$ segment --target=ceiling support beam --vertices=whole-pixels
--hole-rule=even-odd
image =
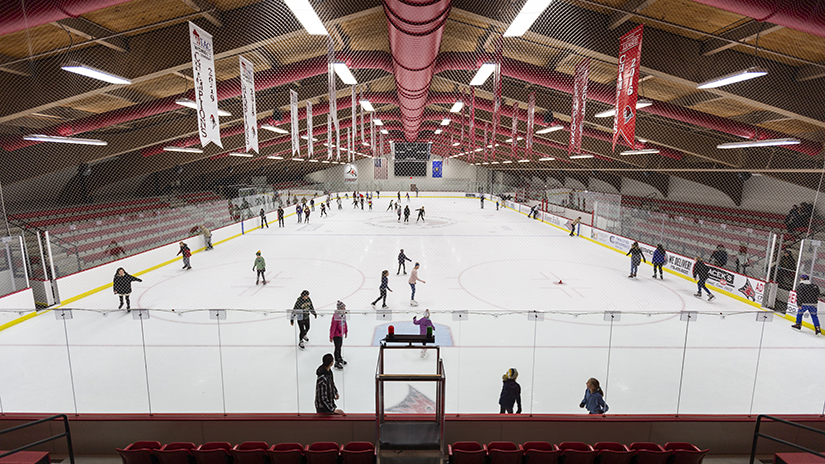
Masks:
[[[616,28],[632,18],[634,13],[637,13],[642,11],[656,2],[658,0],[630,0],[620,7],[620,9],[625,11],[618,11],[611,14],[608,19],[607,24],[607,29],[612,30]]]
[[[216,27],[223,27],[223,22],[221,13],[212,3],[207,0],[182,0],[185,4],[191,8],[196,12],[201,12],[204,18]]]
[[[764,36],[784,28],[785,27],[776,25],[754,21],[750,21],[740,26],[726,32],[721,35],[724,37],[739,42],[745,43],[756,39],[757,35]],[[701,54],[704,56],[710,56],[723,51],[736,47],[737,44],[716,38],[712,38],[703,42],[701,48]]]

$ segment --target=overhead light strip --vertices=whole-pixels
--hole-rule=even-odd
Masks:
[[[552,0],[527,0],[519,13],[504,33],[503,37],[520,37],[527,31],[536,20],[552,2]]]
[[[470,83],[471,86],[480,86],[484,84],[488,78],[492,75],[495,70],[495,63],[483,63],[473,78]]]
[[[278,133],[285,134],[289,133],[289,131],[285,129],[281,128],[269,124],[265,124],[261,126],[261,129],[263,129]]]
[[[607,110],[596,114],[595,117],[599,118],[603,118],[614,117],[616,113],[614,107],[613,109]],[[645,99],[639,99],[636,104],[636,109],[639,109],[651,106],[653,103],[652,101]]]
[[[451,113],[456,113],[460,112],[463,108],[464,104],[464,102],[460,100],[457,100],[453,105],[450,110]]]
[[[359,102],[364,110],[368,112],[373,112],[374,108],[370,101],[365,99],[363,99],[359,101]]]
[[[310,4],[308,0],[284,0],[284,2],[303,26],[309,35],[328,35],[328,32],[320,18],[316,12]]]
[[[98,80],[114,84],[130,85],[133,82],[129,79],[76,62],[71,62],[61,66],[61,69]]]
[[[357,81],[352,73],[345,63],[339,62],[335,62],[333,66],[336,73],[345,85],[353,85],[357,84]]]
[[[631,150],[620,152],[620,155],[626,156],[629,155],[653,154],[657,154],[661,151],[657,149],[639,149],[637,150]]]
[[[800,140],[793,138],[782,138],[780,139],[750,140],[748,141],[724,143],[716,146],[720,149],[749,148],[754,147],[761,147],[780,146],[801,144]]]
[[[769,74],[767,70],[760,67],[755,66],[729,74],[698,84],[696,89],[706,89],[715,88],[740,82]]]
[[[185,98],[179,98],[174,102],[178,105],[194,109],[198,109],[197,103],[191,99]],[[229,112],[224,110],[218,109],[217,113],[220,116],[230,116],[233,115]]]
[[[556,131],[564,129],[563,128],[563,126],[559,125],[554,125],[536,131],[536,134],[544,134]]]
[[[23,137],[23,139],[28,141],[45,142],[86,145],[106,146],[107,142],[102,140],[70,137],[54,136],[39,134],[31,134]]]
[[[164,151],[171,152],[194,153],[199,154],[203,153],[203,149],[198,148],[194,147],[187,147],[171,146],[167,146],[163,148]]]

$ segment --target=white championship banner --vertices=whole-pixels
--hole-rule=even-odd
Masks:
[[[189,21],[189,31],[195,93],[197,109],[198,129],[201,144],[204,148],[210,141],[221,147],[219,118],[218,113],[218,106],[212,36],[204,31],[193,23]]]
[[[241,73],[240,78],[244,118],[245,138],[245,152],[254,151],[259,154],[257,117],[255,94],[254,75],[254,68],[252,63],[240,56],[239,55],[240,69]]]

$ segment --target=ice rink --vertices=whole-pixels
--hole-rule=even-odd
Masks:
[[[349,332],[342,352],[349,365],[334,374],[341,397],[337,405],[349,413],[374,413],[374,378],[379,340],[392,322],[398,333],[418,332],[411,318],[430,308],[447,373],[447,413],[497,413],[502,374],[510,367],[519,369],[524,413],[578,413],[587,378],[599,378],[612,414],[821,414],[825,408],[825,372],[822,368],[825,338],[790,329],[790,322],[776,316],[771,322],[757,322],[758,309],[716,291],[716,300],[696,299],[694,282],[666,272],[664,280],[651,280],[651,266],[642,264],[637,279],[628,279],[629,257],[579,236],[571,239],[565,231],[488,202],[482,211],[476,198],[412,198],[410,209],[426,208],[426,222],[397,222],[395,214],[386,211],[390,198],[382,196],[371,211],[352,208],[351,202],[321,218],[317,207],[309,224],[298,224],[293,214],[286,218],[286,227],[255,230],[192,256],[192,270],[182,270],[180,260],[139,276],[144,282],[133,284],[132,307],[152,310],[147,321],[115,309],[118,301],[109,288],[72,303],[73,320],[57,320],[54,310],[0,332],[0,400],[3,412],[132,413],[313,413],[315,373],[323,354],[333,350],[328,337],[331,313],[338,299],[347,304]],[[390,389],[385,403],[396,411],[424,412],[432,402],[434,387],[398,385]],[[319,316],[313,320],[306,351],[296,349],[297,327],[290,327],[288,313],[303,289],[309,290]],[[389,363],[395,372],[429,372],[435,368],[435,350],[422,359],[415,350],[393,355]],[[416,299],[421,306],[411,307],[407,275],[396,276],[398,252],[402,247],[410,258],[421,263]],[[390,269],[389,318],[381,319],[369,303],[377,297],[382,269]],[[268,285],[256,285],[252,264],[258,249],[267,260]],[[226,309],[226,320],[211,319],[209,309]],[[691,323],[679,320],[681,311],[698,311]],[[605,310],[622,312],[618,321],[605,322]],[[543,320],[530,320],[534,310],[541,311]],[[18,316],[5,313],[2,322]]]

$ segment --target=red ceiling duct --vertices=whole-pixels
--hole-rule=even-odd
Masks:
[[[384,0],[383,5],[388,24],[389,40],[393,62],[393,70],[403,121],[405,139],[409,141],[416,140],[424,111],[437,57],[439,52],[443,32],[451,6],[451,0]]]
[[[748,139],[765,139],[790,137],[790,135],[698,111],[664,102],[651,99],[653,105],[639,109],[639,111],[653,114]],[[504,57],[501,68],[502,74],[509,77],[567,93],[573,93],[573,76]],[[436,73],[447,70],[475,70],[486,60],[492,60],[492,55],[482,55],[471,53],[452,52],[441,54],[435,69]],[[611,105],[615,105],[615,86],[597,83],[591,81],[588,85],[588,98]],[[822,143],[803,139],[801,144],[785,146],[785,148],[813,156],[818,154],[822,149]]]
[[[764,21],[821,37],[825,37],[825,11],[821,2],[817,0],[694,0],[695,2],[752,18],[760,22]]]
[[[70,136],[175,110],[182,108],[175,103],[176,99],[184,97],[191,99],[195,98],[194,89],[184,94],[176,95],[86,117],[43,129],[42,133],[50,135]],[[327,56],[322,56],[255,73],[255,86],[257,91],[268,89],[295,81],[327,73]],[[392,73],[390,57],[386,52],[342,52],[338,57],[354,69],[366,68],[384,70]],[[240,96],[240,79],[236,78],[217,83],[217,95],[219,100]],[[0,147],[9,151],[41,143],[23,140],[22,136],[13,136],[0,139]]]
[[[18,1],[3,1],[0,5],[0,11],[2,11],[2,19],[0,23],[0,36],[47,24],[71,17],[76,18],[87,13],[128,2],[129,0],[31,0],[26,2]]]

